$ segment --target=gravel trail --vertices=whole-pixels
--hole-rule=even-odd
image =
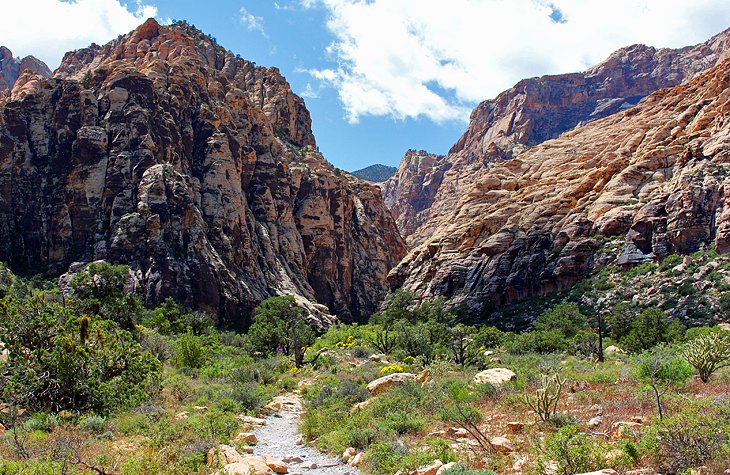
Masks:
[[[301,400],[297,394],[290,394],[275,398],[281,405],[280,411],[266,418],[266,424],[253,431],[259,441],[254,448],[254,455],[267,455],[284,461],[287,465],[290,473],[300,473],[304,475],[361,475],[361,471],[342,463],[338,459],[331,457],[305,445],[296,444],[302,439],[298,429],[302,411]]]

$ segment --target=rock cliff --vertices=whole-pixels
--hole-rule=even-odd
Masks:
[[[711,68],[730,55],[730,29],[701,44],[676,50],[635,45],[616,51],[607,60],[585,72],[525,79],[493,99],[482,102],[472,113],[468,128],[444,159],[434,160],[432,165],[422,165],[416,172],[410,155],[406,154],[398,172],[385,185],[387,200],[406,240],[413,245],[423,243],[437,228],[441,219],[450,214],[459,199],[482,174],[496,163],[513,158],[529,148],[582,125],[633,107],[648,94],[663,88],[676,86],[699,73]],[[417,191],[419,183],[428,183],[422,194]]]
[[[18,80],[9,97],[0,100],[0,259],[17,271],[64,270],[73,262],[103,259],[132,266],[147,303],[153,306],[169,295],[186,305],[220,315],[223,323],[244,327],[253,306],[269,295],[292,292],[302,301],[317,302],[344,320],[363,318],[376,308],[387,289],[387,273],[407,251],[377,187],[337,172],[317,151],[304,101],[294,94],[277,69],[257,67],[217,45],[214,40],[183,22],[161,27],[151,18],[136,30],[109,43],[67,53],[51,80],[27,71]]]
[[[33,56],[27,56],[23,58],[15,58],[10,50],[4,46],[0,46],[0,94],[12,88],[18,78],[24,70],[28,69],[39,74],[44,77],[51,77],[51,72],[47,65]]]
[[[720,64],[680,85],[654,92],[635,107],[589,123],[520,153],[510,148],[513,159],[494,161],[477,176],[451,211],[435,226],[433,235],[411,252],[391,274],[393,286],[401,285],[423,296],[446,295],[476,312],[515,301],[530,295],[547,293],[567,288],[598,266],[614,264],[628,265],[665,257],[673,253],[689,253],[714,243],[719,253],[730,249],[730,60],[723,60],[724,53],[716,56]],[[623,243],[616,255],[597,253],[606,240],[621,239]],[[468,144],[480,141],[465,139],[454,148],[465,151]]]

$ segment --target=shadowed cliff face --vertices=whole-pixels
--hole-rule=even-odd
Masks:
[[[412,245],[425,243],[451,213],[459,200],[481,176],[495,164],[519,155],[529,148],[554,138],[581,125],[609,116],[632,107],[649,94],[663,88],[677,86],[701,72],[708,70],[730,55],[730,29],[700,45],[674,50],[636,45],[619,50],[602,63],[583,73],[548,76],[523,80],[494,99],[482,102],[472,113],[468,129],[445,158],[432,158],[429,163],[420,158],[416,168],[412,152],[406,154],[395,176],[384,185],[384,194],[404,237]],[[418,192],[420,183],[427,183],[422,192]]]
[[[129,264],[136,273],[148,304],[155,305],[169,295],[192,307],[219,314],[226,323],[243,326],[254,304],[276,293],[294,293],[299,299],[326,305],[328,309],[307,304],[323,313],[331,312],[346,320],[365,317],[377,307],[387,289],[386,274],[407,252],[377,187],[336,172],[317,151],[308,111],[276,68],[265,69],[236,57],[187,24],[162,27],[151,19],[133,32],[110,43],[68,53],[51,80],[28,73],[19,78],[10,97],[0,101],[0,258],[16,270],[32,271],[49,267],[60,273],[72,262],[102,259]]]
[[[12,88],[18,78],[24,70],[28,69],[44,77],[51,77],[51,71],[45,63],[32,56],[27,56],[21,59],[15,58],[10,50],[4,46],[0,46],[0,94]]]
[[[495,162],[476,177],[450,213],[434,226],[435,232],[409,254],[391,274],[391,281],[423,296],[446,295],[476,312],[493,305],[502,305],[533,295],[565,289],[595,268],[611,264],[635,264],[677,253],[689,253],[714,242],[719,253],[730,252],[730,83],[730,60],[722,60],[717,66],[679,86],[654,92],[636,107],[593,122],[515,155],[512,159]],[[623,253],[616,256],[597,254],[604,240],[613,236],[624,241]]]

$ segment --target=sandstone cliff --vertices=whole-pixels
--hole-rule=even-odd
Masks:
[[[374,310],[387,290],[387,273],[407,251],[377,187],[338,172],[317,152],[307,109],[276,68],[263,68],[233,55],[184,22],[167,27],[149,20],[138,29],[107,44],[68,53],[51,80],[26,72],[17,82],[9,98],[0,101],[0,259],[19,271],[50,269],[60,273],[73,262],[103,259],[132,266],[148,304],[154,305],[169,295],[192,307],[220,315],[224,323],[243,326],[253,306],[267,296],[286,292],[327,306],[329,311],[346,320],[362,318]]]
[[[446,295],[477,312],[494,305],[503,305],[531,295],[565,289],[599,265],[630,264],[661,258],[672,253],[688,253],[714,243],[720,253],[730,251],[730,60],[722,61],[715,67],[680,86],[657,91],[635,107],[588,124],[524,151],[510,160],[496,162],[477,177],[455,207],[436,227],[436,232],[404,259],[391,274],[393,286],[401,285],[423,296]],[[621,238],[624,243],[617,255],[596,254],[606,239]]]
[[[482,102],[472,113],[468,129],[452,148],[446,158],[438,160],[415,171],[408,153],[400,165],[401,170],[385,184],[386,197],[403,234],[411,245],[423,243],[437,228],[441,219],[450,214],[458,200],[483,173],[496,163],[513,158],[531,147],[553,138],[580,125],[608,116],[634,106],[647,95],[662,88],[673,87],[714,66],[730,55],[730,29],[699,45],[675,50],[635,45],[616,51],[604,62],[583,73],[548,76],[523,80],[494,99]],[[429,183],[428,189],[418,194],[418,183]]]
[[[4,46],[0,46],[0,94],[12,88],[18,78],[24,70],[28,69],[39,74],[44,77],[51,77],[51,72],[47,65],[33,56],[27,56],[23,58],[15,58],[10,50]]]

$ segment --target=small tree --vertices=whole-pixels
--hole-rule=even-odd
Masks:
[[[685,345],[682,350],[682,355],[687,361],[698,373],[701,380],[705,383],[709,382],[711,375],[718,369],[730,365],[730,337],[715,332],[700,336],[692,340]]]
[[[662,398],[672,387],[685,384],[692,374],[692,369],[684,359],[680,358],[665,346],[661,345],[645,351],[634,358],[635,373],[638,380],[650,387],[654,394],[660,419],[664,416]]]
[[[306,321],[303,310],[291,295],[268,298],[259,304],[254,311],[254,322],[247,333],[247,337],[254,350],[269,354],[281,352],[288,356],[292,356],[296,367],[303,367],[306,348],[314,342],[316,335],[313,329]]]
[[[458,323],[456,326],[448,328],[447,332],[449,337],[446,341],[446,345],[455,362],[463,367],[476,362],[478,357],[478,351],[475,342],[474,337],[477,332],[477,328]]]
[[[684,325],[678,321],[670,319],[665,312],[656,308],[643,310],[632,322],[628,333],[620,342],[623,348],[630,352],[639,352],[646,350],[662,343],[670,343],[682,337],[685,330]]]

